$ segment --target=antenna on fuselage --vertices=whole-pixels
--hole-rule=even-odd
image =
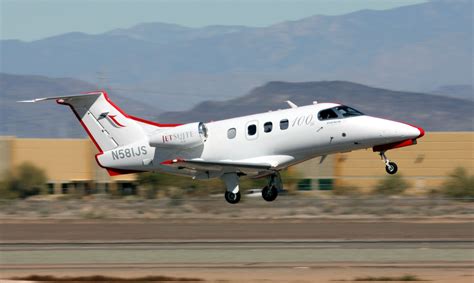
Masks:
[[[294,103],[289,100],[286,101],[286,102],[290,107],[291,108],[298,108],[298,106]]]

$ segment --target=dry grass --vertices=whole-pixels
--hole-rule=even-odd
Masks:
[[[97,282],[106,283],[124,282],[131,283],[141,283],[164,282],[199,282],[203,281],[202,279],[192,278],[185,278],[162,276],[150,276],[134,278],[128,278],[112,277],[97,275],[91,276],[69,277],[58,277],[47,275],[32,275],[24,277],[15,277],[10,280],[22,280],[47,283],[45,282],[65,282],[74,283],[72,282],[89,283]]]
[[[372,276],[361,277],[357,277],[350,281],[354,281],[361,282],[359,281],[368,282],[381,282],[400,281],[428,281],[419,278],[415,275],[405,275],[401,276],[397,276],[393,277],[383,276],[376,277]]]

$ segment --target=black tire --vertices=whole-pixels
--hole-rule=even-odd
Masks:
[[[387,167],[385,168],[387,173],[392,175],[396,173],[397,173],[398,169],[398,166],[393,162],[389,162],[389,164],[385,166]]]
[[[274,186],[270,186],[272,187],[265,186],[262,190],[262,198],[266,201],[270,202],[275,200],[277,198],[278,194],[278,189]]]
[[[234,193],[226,191],[225,194],[225,198],[227,202],[231,204],[235,204],[239,202],[241,198],[241,196],[240,192]]]

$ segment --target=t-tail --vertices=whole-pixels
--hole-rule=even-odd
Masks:
[[[154,132],[159,131],[163,128],[179,126],[179,124],[161,124],[153,122],[133,116],[127,114],[112,102],[105,91],[96,91],[77,95],[53,97],[41,98],[31,100],[21,101],[19,102],[37,102],[51,100],[55,100],[59,104],[69,106],[90,138],[97,148],[99,152],[96,156],[98,164],[108,170],[110,175],[115,175],[128,173],[132,173],[134,170],[124,170],[103,166],[99,160],[100,156],[106,152],[115,152],[120,153],[120,148],[126,147],[134,149],[130,146],[141,143],[148,144],[148,136]],[[139,149],[132,154],[141,154],[144,152]]]

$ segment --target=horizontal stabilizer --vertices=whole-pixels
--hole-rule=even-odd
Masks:
[[[91,97],[91,95],[100,95],[103,93],[101,92],[89,92],[91,93],[81,94],[71,95],[65,96],[49,97],[30,99],[32,100],[26,100],[18,101],[16,102],[25,103],[34,103],[38,102],[51,100],[66,99],[74,98],[87,97]]]

